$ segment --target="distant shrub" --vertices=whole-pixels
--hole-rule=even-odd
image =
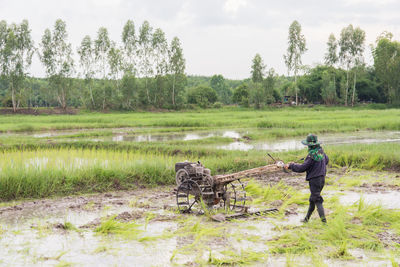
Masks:
[[[212,107],[214,108],[218,108],[216,109],[222,108],[222,105],[224,105],[220,102],[215,102]]]

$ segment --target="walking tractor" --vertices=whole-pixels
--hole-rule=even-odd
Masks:
[[[246,197],[245,186],[241,181],[242,178],[252,177],[274,173],[282,172],[283,162],[277,162],[273,164],[234,173],[211,176],[211,171],[205,167],[199,162],[181,162],[175,164],[176,180],[177,187],[176,192],[176,200],[179,211],[183,213],[187,213],[192,211],[199,212],[204,208],[223,207],[232,211],[238,212],[242,212],[246,211]]]

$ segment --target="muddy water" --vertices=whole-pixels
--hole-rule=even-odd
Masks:
[[[112,137],[112,141],[121,142],[143,142],[168,141],[179,140],[183,141],[198,140],[213,137],[224,137],[236,139],[240,139],[241,135],[238,131],[232,130],[224,130],[222,131],[218,131],[196,132],[185,133],[171,134],[154,134],[132,135],[116,134]]]
[[[160,188],[102,194],[98,195],[67,197],[56,199],[29,201],[13,206],[0,208],[0,224],[2,230],[0,236],[0,265],[13,266],[52,266],[62,263],[69,263],[80,266],[165,266],[191,264],[200,261],[207,262],[210,248],[214,256],[225,257],[220,253],[226,250],[264,252],[268,254],[267,262],[254,263],[254,266],[286,266],[286,258],[269,254],[266,242],[282,233],[276,226],[301,226],[300,220],[304,215],[306,207],[301,207],[295,212],[282,218],[271,216],[253,217],[222,223],[212,222],[204,216],[188,215],[180,215],[171,210],[175,205],[175,197],[170,186]],[[120,214],[136,214],[134,221],[140,224],[139,228],[142,232],[142,237],[159,237],[167,232],[174,235],[146,242],[110,235],[97,235],[94,230],[103,217]],[[209,241],[201,241],[188,253],[184,248],[196,241],[193,236],[184,234],[196,223],[207,228],[203,232],[223,227],[221,235],[216,237],[207,237]],[[369,261],[369,255],[362,251],[355,251],[354,255],[361,258],[356,261],[346,262],[327,260],[328,266],[364,266],[366,259],[371,266],[384,266],[389,263],[385,261]],[[332,195],[340,193],[344,204],[351,204],[359,199],[360,194],[352,192],[327,192]],[[63,229],[57,226],[66,222],[72,223],[79,231]],[[311,264],[310,259],[301,255],[295,259],[303,264]],[[145,218],[149,212],[158,216],[146,225]],[[202,246],[199,252],[195,249]]]
[[[400,191],[392,191],[390,192],[383,192],[373,193],[367,192],[363,193],[353,192],[338,192],[340,202],[344,205],[351,205],[358,202],[362,198],[365,202],[367,204],[380,205],[384,208],[391,209],[400,209]]]
[[[361,143],[365,144],[380,143],[387,143],[391,142],[396,143],[400,143],[400,132],[398,131],[373,132],[367,131],[352,133],[346,134],[324,135],[320,135],[319,139],[322,144],[330,145],[353,144]],[[283,139],[251,143],[240,141],[235,141],[227,145],[219,146],[217,147],[221,149],[232,150],[239,150],[246,151],[254,149],[258,150],[275,151],[284,151],[297,150],[304,149],[304,145],[301,144],[301,140],[305,138],[297,137],[299,138]]]

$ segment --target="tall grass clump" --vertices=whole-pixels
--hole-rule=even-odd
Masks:
[[[153,185],[173,183],[174,179],[174,163],[177,159],[161,155],[145,154],[130,152],[88,149],[49,149],[47,150],[25,151],[13,151],[3,153],[3,158],[0,162],[0,198],[4,200],[31,197],[44,197],[52,195],[61,195],[86,192],[98,192],[134,188],[140,183]]]
[[[144,230],[142,230],[138,228],[142,225],[135,223],[137,222],[121,222],[115,219],[115,216],[108,219],[102,221],[100,225],[93,231],[97,233],[97,234],[106,235],[115,235],[131,239],[138,239],[143,231]]]

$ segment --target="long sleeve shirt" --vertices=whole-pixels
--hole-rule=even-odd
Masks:
[[[313,178],[323,176],[327,175],[326,174],[326,165],[328,164],[329,160],[328,156],[324,153],[324,158],[320,161],[313,160],[311,156],[309,154],[306,158],[303,164],[299,164],[293,163],[290,164],[289,167],[292,171],[300,173],[306,171],[306,180],[308,181]]]

